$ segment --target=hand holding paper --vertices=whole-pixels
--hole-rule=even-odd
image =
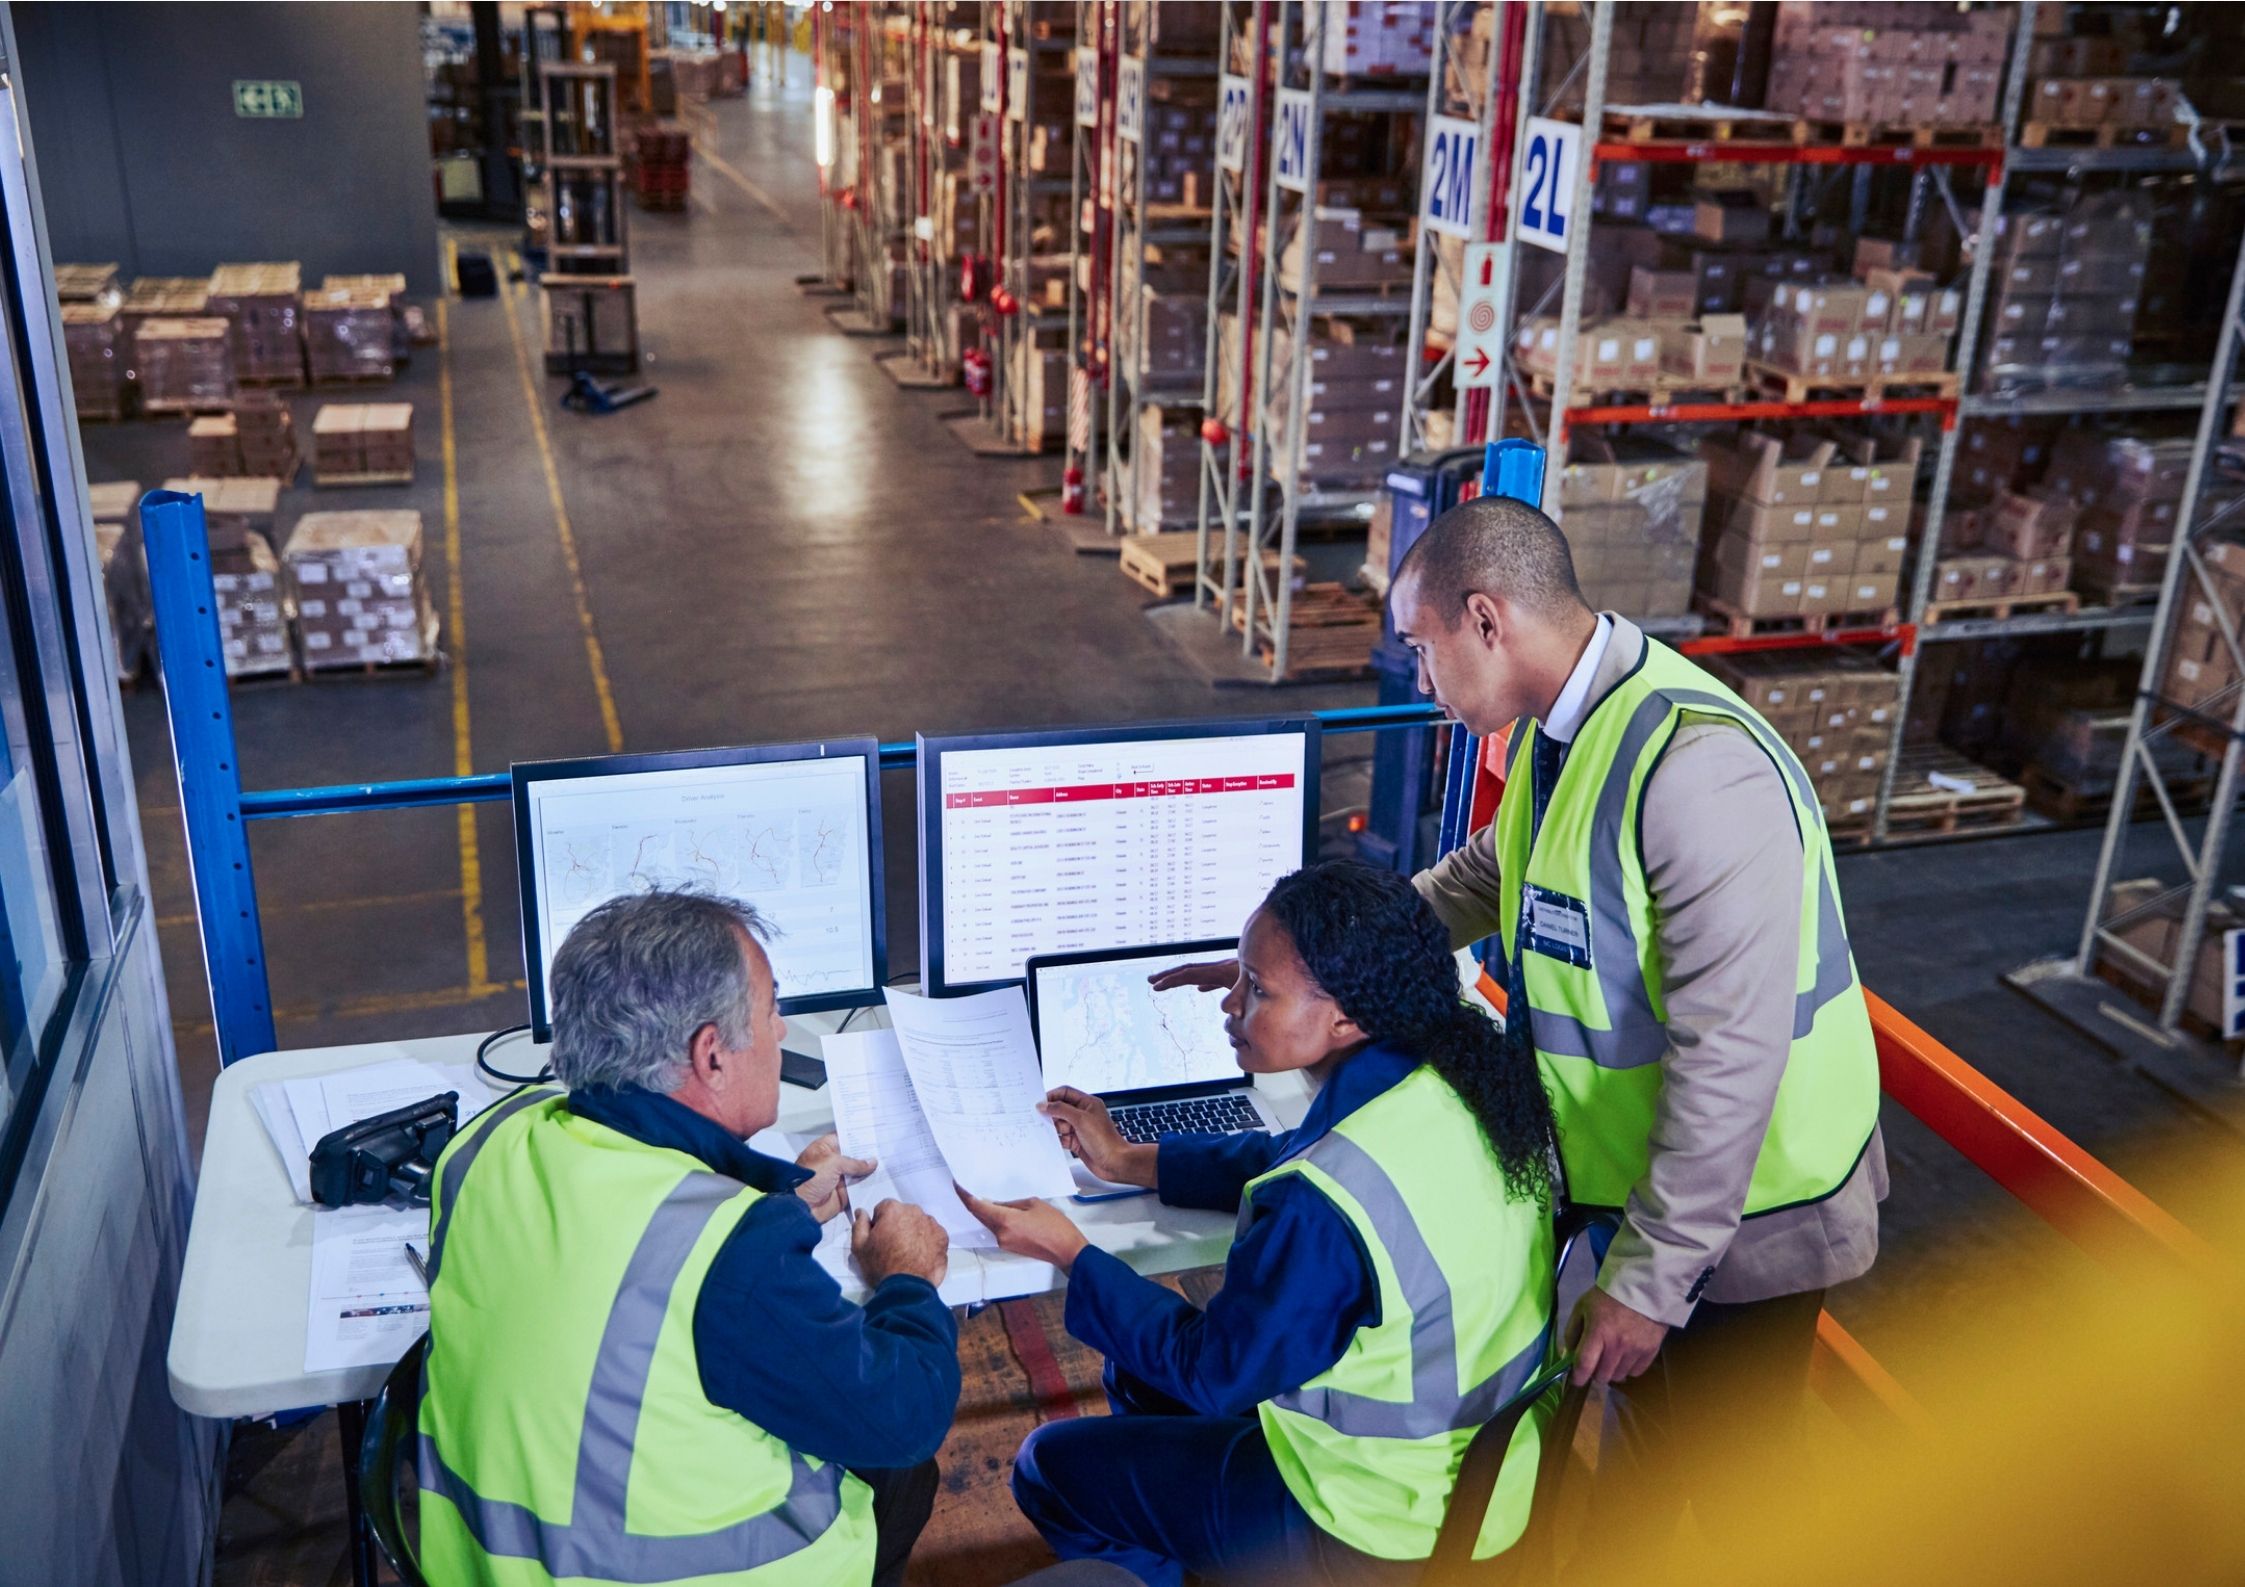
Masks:
[[[1075,1187],[1068,1160],[1052,1124],[1037,1111],[1046,1094],[1022,991],[1016,986],[966,997],[937,1000],[889,989],[886,994],[894,1034],[931,1131],[959,1185],[991,1200],[1071,1196]]]

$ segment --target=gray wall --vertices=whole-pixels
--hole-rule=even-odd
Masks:
[[[307,288],[329,273],[404,272],[413,293],[434,293],[440,275],[416,5],[400,3],[20,3],[11,7],[46,202],[49,240],[57,261],[118,261],[126,275],[202,275],[221,262],[299,260]],[[302,120],[250,120],[234,115],[231,86],[235,79],[288,79],[303,85]]]

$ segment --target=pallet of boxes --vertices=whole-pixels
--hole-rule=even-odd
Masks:
[[[2086,194],[2003,216],[1986,315],[1992,328],[1981,381],[1987,390],[2004,393],[2049,388],[2097,391],[2123,384],[2134,349],[2134,331],[2151,270],[2154,207],[2146,193],[2125,191]]]
[[[302,299],[301,266],[294,261],[219,265],[210,276],[207,311],[228,321],[236,381],[244,385],[292,388],[305,384],[305,353],[301,322]]]
[[[124,293],[119,316],[118,342],[129,405],[149,412],[145,401],[146,383],[139,341],[141,329],[151,320],[201,319],[207,302],[207,278],[139,277]]]
[[[285,554],[287,584],[294,603],[303,646],[303,664],[309,674],[390,670],[433,670],[440,660],[437,619],[423,575],[423,527],[420,513],[412,510],[356,510],[305,514],[290,535]]]
[[[187,414],[231,407],[237,389],[231,330],[227,320],[207,315],[188,318],[147,318],[139,324],[134,339],[139,407],[146,414]]]
[[[295,679],[297,672],[290,637],[290,613],[279,560],[273,549],[280,484],[271,478],[187,478],[165,480],[163,490],[203,496],[224,663],[228,679]]]
[[[125,414],[127,359],[123,345],[122,295],[117,284],[118,267],[113,264],[55,265],[55,280],[76,412],[80,419],[118,420]]]
[[[386,382],[394,378],[400,338],[396,305],[404,290],[403,276],[328,277],[318,289],[303,295],[302,320],[308,373],[312,385]]]
[[[1899,675],[1857,652],[1834,648],[1827,650],[1721,654],[1705,658],[1705,666],[1757,710],[1792,749],[1812,779],[1829,826],[1836,835],[1867,832],[1890,751],[1893,725],[1899,704]]]
[[[1585,599],[1593,606],[1639,620],[1679,617],[1689,612],[1709,479],[1705,462],[1657,443],[1588,437],[1571,446],[1559,479],[1560,519]]]
[[[415,472],[411,403],[327,403],[318,408],[313,425],[314,481],[320,487],[411,484]]]
[[[1996,126],[2012,19],[2005,8],[1958,9],[1885,0],[1848,4],[1786,0],[1777,7],[1765,101],[1767,108],[1796,115],[1816,137],[1854,144],[1877,142],[1978,144],[1990,138]]]
[[[112,635],[115,674],[122,687],[133,687],[154,656],[153,611],[138,512],[141,489],[136,481],[89,483],[88,492],[89,513],[93,523]]]
[[[1702,443],[1709,474],[1711,524],[1701,557],[1698,603],[1735,637],[1792,632],[1822,633],[1833,627],[1886,627],[1897,621],[1901,571],[1907,555],[1911,502],[1923,444],[1916,437],[1874,433],[1823,435],[1797,427],[1783,438],[1751,430]]]
[[[268,392],[243,392],[236,395],[227,412],[198,415],[190,420],[188,431],[188,468],[192,476],[208,478],[252,477],[273,479],[285,486],[293,480],[301,460],[291,411],[286,401]]]
[[[2096,948],[2096,972],[2153,1008],[2159,1007],[2179,956],[2190,891],[2188,885],[2172,886],[2154,876],[2114,882],[2107,898],[2104,927]],[[2181,1024],[2198,1035],[2220,1038],[2228,1033],[2227,1010],[2235,980],[2228,968],[2245,948],[2245,914],[2232,897],[2218,894],[2209,901],[2203,931],[2192,960]]]

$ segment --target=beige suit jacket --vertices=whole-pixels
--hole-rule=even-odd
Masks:
[[[1681,729],[1651,777],[1643,807],[1642,846],[1655,911],[1669,1040],[1648,1170],[1630,1197],[1599,1282],[1615,1298],[1662,1323],[1682,1325],[1700,1299],[1734,1304],[1824,1288],[1866,1272],[1877,1253],[1878,1203],[1889,1188],[1882,1139],[1875,1129],[1853,1173],[1838,1191],[1821,1202],[1742,1219],[1747,1189],[1791,1046],[1799,946],[1797,909],[1805,858],[1782,774],[1749,733],[1730,723],[1694,722]],[[1501,891],[1493,834],[1486,829],[1415,880],[1461,947],[1498,931]],[[1634,667],[1646,643],[1641,629],[1619,617],[1589,694],[1601,701]]]

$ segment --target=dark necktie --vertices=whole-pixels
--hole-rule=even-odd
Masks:
[[[1508,1056],[1533,1063],[1531,1020],[1524,978],[1524,966],[1527,950],[1525,917],[1516,926],[1514,949],[1508,960],[1505,1038]],[[1566,745],[1541,731],[1539,725],[1531,744],[1531,852],[1563,766]]]

